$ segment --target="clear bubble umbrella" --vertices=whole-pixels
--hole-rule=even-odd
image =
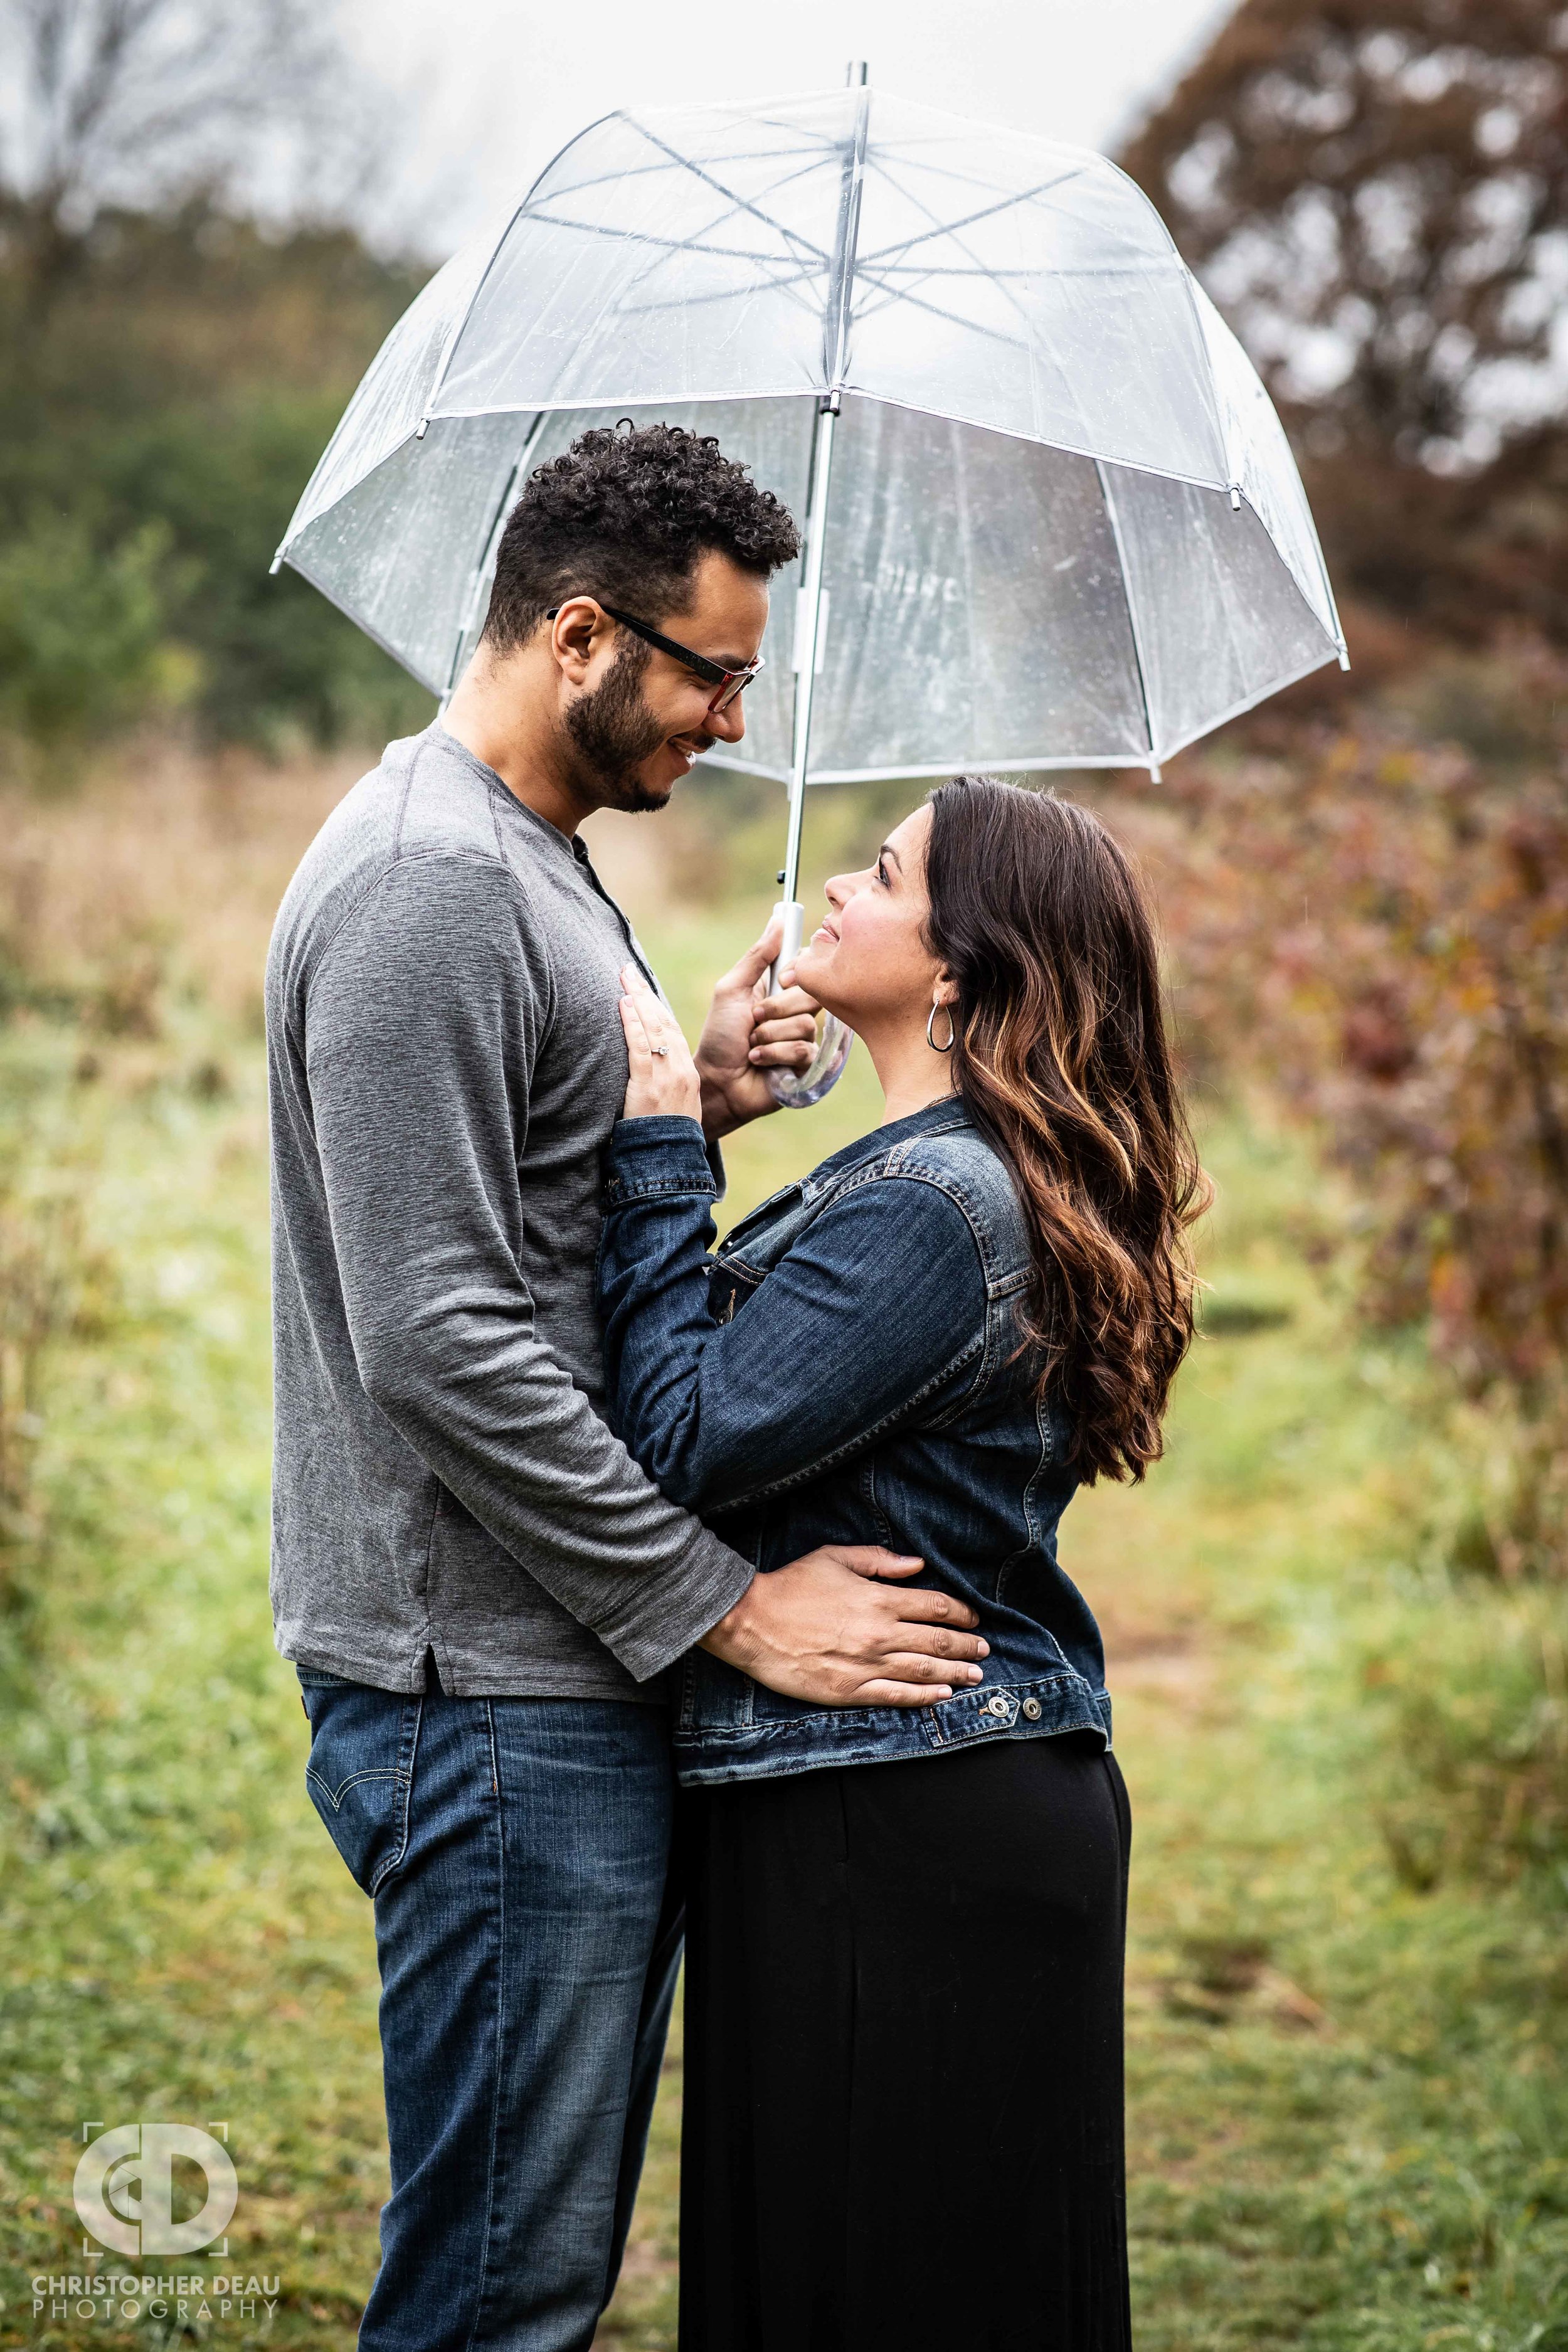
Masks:
[[[778,583],[743,741],[708,759],[789,786],[783,883],[786,958],[801,940],[798,874],[805,792],[814,783],[994,769],[1147,767],[1345,650],[1310,514],[1283,432],[1259,381],[1141,191],[1100,155],[970,121],[872,89],[855,67],[845,90],[778,101],[612,113],[568,144],[500,226],[449,260],[395,326],[346,410],[278,551],[438,697],[448,695],[480,634],[500,530],[526,476],[594,424],[661,419],[716,436],[804,521],[804,557]],[[782,1100],[814,1101],[837,1076],[848,1038],[827,1022],[811,1070],[778,1084]]]

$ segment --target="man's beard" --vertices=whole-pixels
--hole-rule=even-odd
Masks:
[[[579,697],[567,710],[564,725],[578,757],[605,805],[628,812],[654,812],[667,805],[674,782],[661,793],[650,791],[639,781],[636,770],[665,743],[666,734],[648,709],[641,693],[641,678],[647,660],[645,648],[623,646],[602,683],[590,693]]]

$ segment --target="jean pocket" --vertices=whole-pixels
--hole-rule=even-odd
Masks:
[[[404,1860],[407,1845],[415,1759],[422,1701],[354,1684],[313,1682],[304,1685],[303,1695],[312,1737],[305,1771],[308,1792],[350,1873],[363,1892],[373,1895]]]

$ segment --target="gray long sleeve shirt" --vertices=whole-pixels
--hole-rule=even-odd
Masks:
[[[429,1651],[448,1693],[657,1698],[659,1671],[714,1624],[750,1583],[751,1566],[654,1487],[599,1416],[603,1380],[594,1290],[603,1152],[624,1097],[627,1061],[616,1009],[620,971],[637,942],[577,845],[518,802],[498,777],[438,726],[400,743],[344,798],[306,854],[279,909],[266,974],[272,1162],[276,1412],[272,1592],[278,1647],[291,1660],[392,1690],[421,1689]]]

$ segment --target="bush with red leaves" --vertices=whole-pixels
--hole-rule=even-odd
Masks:
[[[1473,1394],[1503,1387],[1531,1419],[1554,1419],[1568,1384],[1568,662],[1538,648],[1453,668],[1427,687],[1425,711],[1356,713],[1350,728],[1297,735],[1290,755],[1194,758],[1175,779],[1181,823],[1149,800],[1122,813],[1157,876],[1177,970],[1180,1008],[1200,1057],[1264,1079],[1310,1120],[1367,1202],[1366,1304],[1390,1323],[1428,1318],[1435,1349]]]

